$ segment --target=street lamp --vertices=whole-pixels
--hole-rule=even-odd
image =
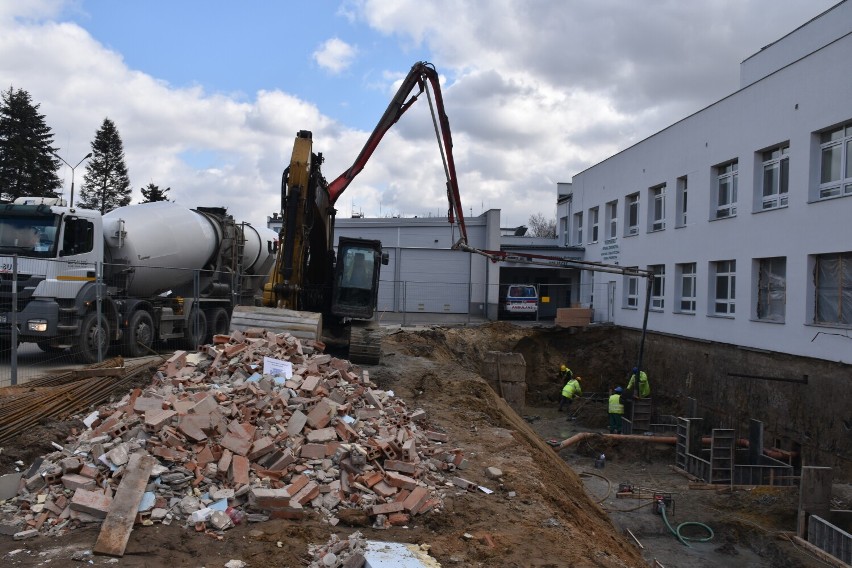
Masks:
[[[79,161],[75,166],[71,166],[67,161],[55,152],[52,153],[70,168],[72,172],[72,178],[69,203],[69,208],[73,207],[74,190],[74,186],[75,170],[81,163],[87,159],[92,157],[93,154],[90,152]]]

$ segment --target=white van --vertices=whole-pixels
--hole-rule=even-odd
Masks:
[[[505,316],[528,316],[535,317],[538,310],[538,294],[534,285],[512,284],[505,287],[505,291],[500,300],[500,309]]]

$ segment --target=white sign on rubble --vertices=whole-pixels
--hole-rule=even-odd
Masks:
[[[272,357],[264,356],[263,367],[263,375],[279,376],[283,376],[287,379],[292,378],[292,364],[291,362],[273,358]]]

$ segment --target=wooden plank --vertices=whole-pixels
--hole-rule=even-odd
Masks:
[[[97,541],[93,549],[95,553],[119,557],[123,556],[137,513],[151,473],[157,460],[151,456],[137,453],[131,455],[124,474],[114,497],[112,505],[103,524]]]
[[[322,315],[314,312],[298,311],[284,309],[252,306],[236,306],[233,312],[231,320],[231,330],[243,330],[253,327],[263,328],[275,332],[285,331],[300,339],[318,339],[322,337]]]

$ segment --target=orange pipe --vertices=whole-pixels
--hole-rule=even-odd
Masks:
[[[677,437],[663,437],[640,435],[606,434],[601,434],[593,432],[581,432],[561,442],[556,449],[558,451],[571,446],[586,438],[594,436],[615,440],[622,441],[651,442],[676,445]]]
[[[769,448],[765,447],[763,450],[763,454],[774,459],[781,461],[790,461],[792,458],[797,456],[798,453],[774,448]],[[748,448],[749,446],[749,440],[744,438],[737,438],[737,447]],[[711,445],[711,436],[702,436],[700,442],[704,445]]]

